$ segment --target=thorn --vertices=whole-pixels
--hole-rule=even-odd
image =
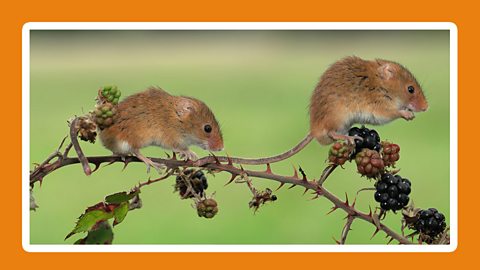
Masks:
[[[292,164],[294,170],[294,174],[293,177],[294,178],[298,179],[298,172],[295,166]]]
[[[277,191],[284,186],[285,183],[283,182],[281,182],[279,186],[275,191]]]
[[[126,160],[124,162],[124,167],[123,165],[122,171],[124,171],[130,162]]]
[[[349,201],[347,192],[345,192],[346,198],[345,202],[343,203],[347,206],[349,206]]]
[[[41,188],[43,181],[43,177],[39,178],[38,182],[39,180],[39,184],[40,188]]]
[[[307,188],[305,188],[305,190],[302,195],[305,195],[306,193],[309,189]]]
[[[242,165],[240,165],[240,168],[243,173],[245,171]]]
[[[297,185],[295,184],[291,184],[293,185],[288,188],[289,189],[291,189]]]
[[[111,165],[117,161],[115,160],[113,160],[104,165],[104,167],[110,166]]]
[[[387,243],[387,245],[391,243],[394,239],[391,237],[390,238],[390,239]]]
[[[94,163],[95,167],[92,171],[92,173],[98,170],[100,166],[100,163]]]
[[[302,175],[302,181],[306,181],[307,182],[308,181],[305,173],[301,167],[302,166],[299,166],[299,170]]]
[[[353,209],[354,207],[355,206],[357,197],[355,196],[354,200],[351,206]]]
[[[265,164],[267,165],[267,168],[265,172],[269,174],[272,174],[272,172],[271,168],[270,163]]]
[[[173,160],[177,160],[176,154],[173,150],[172,154],[173,152],[172,157],[171,159]]]
[[[210,152],[210,153],[215,160],[216,164],[220,165],[221,164],[219,160],[216,156],[217,155],[213,154],[213,152]]]
[[[339,246],[341,244],[340,241],[336,240],[335,237],[332,236],[332,238]]]
[[[380,231],[377,227],[375,231],[373,234],[370,239],[374,239],[372,238],[376,236],[375,235]]]
[[[337,210],[339,208],[337,206],[333,206],[331,209],[326,215],[328,215]]]
[[[369,206],[369,212],[368,216],[372,217],[372,210],[370,204]]]
[[[239,175],[235,174],[232,173],[231,179],[223,186],[226,186],[234,181],[235,179],[235,178]]]
[[[169,152],[165,152],[166,155],[169,160],[171,158],[170,154],[167,153]]]
[[[228,154],[227,152],[226,157],[227,155],[228,165],[232,166],[233,164],[232,160]]]

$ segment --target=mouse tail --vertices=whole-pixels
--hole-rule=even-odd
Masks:
[[[278,162],[286,159],[294,155],[299,152],[303,149],[312,141],[314,137],[308,132],[307,136],[291,149],[280,154],[275,156],[259,158],[254,158],[250,159],[250,158],[226,157],[215,157],[220,161],[227,161],[232,162],[237,164],[254,165],[268,164]]]

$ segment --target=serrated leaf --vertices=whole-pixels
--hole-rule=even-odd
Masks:
[[[110,195],[105,198],[105,202],[111,204],[118,204],[129,201],[139,193],[139,189],[135,191],[129,193],[125,192],[120,192]]]
[[[108,222],[109,221],[101,221],[96,224],[88,233],[88,234],[85,238],[77,240],[74,244],[112,244],[113,238],[113,233],[112,228]]]
[[[65,240],[77,233],[89,231],[94,225],[101,221],[104,221],[109,219],[113,217],[113,212],[107,212],[103,210],[99,210],[98,209],[94,210],[88,211],[80,216],[74,229],[66,236]]]
[[[123,221],[127,214],[129,210],[129,204],[128,202],[124,202],[119,205],[119,206],[115,208],[114,213],[114,218],[113,226],[115,226]]]

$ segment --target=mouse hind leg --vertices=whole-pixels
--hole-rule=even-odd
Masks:
[[[162,164],[154,162],[150,159],[142,155],[138,149],[135,149],[132,151],[135,156],[146,164],[147,168],[147,173],[151,172],[150,171],[150,167],[152,167],[156,169],[159,174],[162,174],[164,169],[166,169],[166,166]]]
[[[338,132],[330,131],[327,135],[335,141],[342,140],[348,141],[346,142],[350,143],[348,144],[355,145],[355,140],[362,140],[364,139],[358,136],[352,136],[336,133]]]

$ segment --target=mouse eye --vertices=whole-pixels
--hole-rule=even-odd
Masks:
[[[212,129],[211,125],[208,125],[208,124],[204,126],[204,130],[206,133],[210,133],[212,130]]]
[[[413,86],[408,86],[408,92],[412,94],[414,93],[415,89]]]

